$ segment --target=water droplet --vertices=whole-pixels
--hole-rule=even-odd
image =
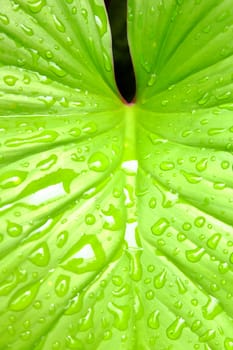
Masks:
[[[187,260],[193,263],[199,262],[205,253],[205,249],[203,248],[198,247],[196,248],[191,250],[187,250],[185,254],[186,254],[186,256]]]
[[[212,136],[217,135],[218,135],[225,132],[227,130],[224,128],[212,128],[208,130],[208,135]]]
[[[69,301],[69,304],[66,311],[65,310],[65,315],[72,315],[77,313],[81,310],[83,301],[83,297],[79,293]]]
[[[162,235],[166,230],[169,226],[169,223],[166,218],[160,218],[151,228],[152,233],[155,235]]]
[[[85,218],[85,221],[87,225],[93,225],[96,221],[96,219],[94,215],[92,214],[87,214]]]
[[[226,338],[224,342],[224,346],[225,350],[233,350],[233,338]]]
[[[79,330],[82,331],[86,331],[92,327],[93,327],[93,310],[92,308],[88,308],[88,309],[85,315],[80,319],[79,320]]]
[[[180,294],[185,294],[187,292],[187,288],[182,280],[178,277],[177,276],[176,283],[178,287],[178,290]]]
[[[130,314],[130,307],[127,305],[117,305],[112,302],[109,302],[107,306],[108,310],[113,314],[114,318],[114,326],[118,329],[122,331],[122,330],[126,330],[128,327],[128,322],[130,318],[129,316]]]
[[[48,59],[52,59],[53,57],[53,53],[49,50],[48,49],[45,53],[45,57]]]
[[[5,75],[3,79],[5,83],[9,86],[14,86],[16,83],[18,79],[18,78],[12,75]]]
[[[27,138],[24,139],[18,138],[11,139],[6,141],[5,144],[8,147],[18,147],[27,144],[39,143],[43,143],[54,142],[58,136],[58,133],[54,131],[50,130],[52,131],[45,131],[37,135]]]
[[[159,321],[160,311],[158,310],[156,310],[152,312],[149,316],[147,321],[148,327],[150,327],[152,329],[158,329],[160,327],[160,323]]]
[[[101,244],[95,235],[83,235],[72,247],[67,253],[61,260],[61,264],[62,268],[75,273],[78,274],[82,273],[86,273],[90,271],[95,271],[102,267],[105,261],[105,253]]]
[[[66,243],[68,239],[68,233],[67,231],[63,231],[59,233],[57,237],[56,244],[58,248],[62,248]]]
[[[53,72],[57,77],[62,78],[67,74],[66,71],[59,66],[54,62],[50,61],[52,62],[49,62],[49,67],[52,73]]]
[[[69,130],[69,134],[74,137],[79,137],[81,133],[81,130],[78,128],[71,128],[73,129]]]
[[[48,170],[54,165],[55,165],[58,159],[58,157],[54,154],[55,155],[50,155],[48,158],[41,161],[37,163],[36,167],[39,168],[41,169],[39,170]]]
[[[0,22],[5,25],[8,25],[9,23],[9,18],[5,15],[1,13],[0,14]]]
[[[221,164],[222,169],[224,169],[224,170],[229,168],[230,164],[229,161],[222,161]]]
[[[191,173],[189,173],[183,170],[181,170],[181,172],[187,181],[192,184],[196,184],[200,182],[202,179],[202,177],[198,175]]]
[[[200,160],[196,165],[196,169],[201,172],[206,170],[208,162],[208,159],[206,158],[204,158]]]
[[[40,267],[44,267],[48,265],[50,258],[50,254],[48,246],[46,242],[43,242],[35,248],[32,252],[29,257],[29,260],[34,264]]]
[[[183,330],[186,325],[185,320],[181,317],[179,317],[167,328],[166,333],[169,339],[176,340],[181,336]]]
[[[202,106],[206,104],[209,100],[210,96],[208,92],[204,93],[204,95],[196,102],[201,106]]]
[[[23,310],[30,305],[36,296],[38,292],[40,286],[39,282],[31,286],[27,286],[22,288],[15,293],[12,297],[9,302],[9,309],[13,311],[21,311]]]
[[[223,310],[218,300],[212,296],[210,296],[206,305],[202,307],[202,312],[205,319],[209,320],[213,320],[217,315],[223,311]]]
[[[104,35],[107,31],[107,20],[105,12],[103,8],[103,6],[99,6],[95,5],[94,8],[94,14],[95,22],[97,26],[97,28],[101,37],[105,36]]]
[[[213,235],[207,240],[207,246],[212,249],[216,249],[219,242],[221,238],[221,234],[217,233]]]
[[[160,165],[160,169],[164,171],[168,171],[174,169],[175,165],[173,162],[163,161],[165,162],[161,162]]]
[[[55,293],[56,293],[58,297],[64,297],[67,293],[69,289],[70,281],[70,276],[60,275],[57,279],[55,283]]]
[[[203,216],[200,216],[196,218],[194,222],[194,225],[199,228],[203,227],[205,223],[206,220],[205,219]]]
[[[61,21],[60,21],[56,15],[51,16],[53,17],[53,20],[56,28],[59,32],[64,33],[65,31],[65,27]]]
[[[112,69],[112,64],[109,54],[104,51],[103,52],[103,56],[104,66],[107,72],[110,72]]]
[[[213,339],[214,339],[216,335],[216,331],[212,329],[207,330],[206,332],[199,336],[199,341],[202,342],[208,342]]]
[[[18,186],[19,185],[25,180],[28,174],[27,172],[21,171],[10,171],[0,175],[0,188],[5,189],[6,189]]]
[[[96,152],[92,154],[88,161],[88,165],[91,170],[98,172],[103,172],[107,170],[110,164],[108,157],[103,153],[101,152]]]
[[[152,197],[149,202],[149,206],[152,210],[153,209],[156,207],[157,202],[156,198]]]
[[[46,4],[46,0],[28,0],[27,2],[30,10],[32,11],[30,12],[36,13],[40,12],[42,9]]]
[[[65,342],[66,340],[66,345],[65,349],[68,348],[68,349],[83,350],[84,348],[83,343],[78,339],[70,335],[68,335],[67,337],[66,335]]]
[[[29,36],[33,36],[34,32],[33,32],[32,28],[29,27],[23,24],[20,24],[20,26],[24,32],[25,33]]]
[[[154,278],[154,284],[155,288],[159,289],[163,288],[166,282],[167,278],[166,279],[167,273],[168,272],[164,269],[163,271],[156,276]]]
[[[115,231],[119,230],[122,228],[123,222],[122,215],[122,211],[111,204],[110,203],[108,210],[102,210],[102,212],[105,216],[105,221],[103,225],[103,228],[108,230]]]
[[[141,257],[142,251],[138,249],[132,249],[127,251],[126,251],[128,256],[130,259],[130,269],[129,274],[131,279],[135,281],[139,281],[141,279],[142,275],[142,270]]]
[[[12,237],[16,237],[20,235],[21,234],[23,230],[22,226],[16,223],[10,222],[8,221],[7,227],[7,231],[8,235]]]
[[[156,81],[157,77],[155,73],[152,73],[150,76],[149,80],[148,81],[148,86],[150,87],[154,85]]]

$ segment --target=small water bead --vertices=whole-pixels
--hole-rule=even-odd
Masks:
[[[58,297],[64,297],[68,292],[70,284],[70,277],[65,275],[60,275],[57,279],[55,283],[55,293],[56,293]]]
[[[9,236],[13,237],[17,237],[22,234],[23,230],[22,226],[16,223],[10,222],[8,220],[7,228],[7,232]]]
[[[112,338],[112,334],[111,330],[106,330],[105,332],[104,330],[103,339],[104,340],[108,340]]]
[[[104,51],[103,52],[103,58],[105,70],[108,72],[111,72],[112,70],[112,64],[111,59],[108,53]]]
[[[122,278],[123,277],[119,276],[116,275],[112,277],[112,283],[116,286],[121,286],[123,282]]]
[[[179,293],[181,294],[185,294],[187,291],[188,290],[184,282],[178,277],[177,276],[176,282],[178,289]]]
[[[199,106],[203,106],[206,105],[210,98],[210,96],[209,92],[207,92],[202,95],[202,96],[197,102]]]
[[[18,78],[12,75],[5,75],[3,79],[6,85],[7,84],[9,86],[14,86],[18,80]]]
[[[196,165],[196,169],[201,172],[206,170],[208,163],[208,159],[206,158],[204,158],[200,160]]]
[[[74,137],[79,137],[81,133],[81,130],[78,128],[73,128],[69,130],[69,135],[73,136]]]
[[[93,225],[96,221],[96,219],[94,215],[92,214],[87,214],[85,218],[85,221],[87,225]]]
[[[189,222],[185,222],[182,226],[182,227],[184,230],[185,231],[189,231],[192,227],[192,226]]]
[[[147,84],[149,87],[153,86],[155,84],[157,77],[158,76],[154,73],[153,72],[150,76],[150,77]]]
[[[99,6],[95,5],[94,8],[94,14],[95,22],[97,26],[98,31],[101,37],[103,37],[106,32],[107,32],[107,28],[108,24],[106,15],[104,10],[102,6]]]
[[[10,23],[9,18],[5,15],[1,13],[0,14],[0,22],[5,25],[8,25]]]
[[[179,232],[177,235],[177,240],[180,242],[182,242],[186,240],[187,238],[186,234],[182,233],[184,232]]]
[[[33,36],[34,34],[33,30],[31,30],[33,29],[23,24],[20,24],[21,29],[25,32],[24,33],[28,35],[29,36]]]
[[[184,176],[187,181],[191,184],[196,184],[202,181],[202,177],[193,173],[189,173],[183,170],[181,172]]]
[[[101,152],[96,152],[92,154],[88,160],[88,165],[91,171],[92,170],[98,172],[103,172],[107,170],[110,164],[108,157],[103,153]]]
[[[199,228],[203,227],[205,225],[206,219],[202,216],[198,216],[194,221],[194,225]]]
[[[71,349],[82,350],[84,349],[83,344],[79,339],[74,337],[70,335],[67,335],[65,339],[66,345],[65,349]]]
[[[53,20],[56,28],[59,32],[64,33],[65,31],[65,27],[58,17],[55,15],[51,16],[53,17]]]
[[[154,278],[154,284],[155,288],[159,289],[163,288],[167,280],[167,272],[164,268],[164,270],[156,276]]]

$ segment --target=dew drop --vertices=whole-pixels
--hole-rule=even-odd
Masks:
[[[179,317],[167,328],[166,333],[169,339],[176,340],[180,338],[183,330],[186,325],[185,320],[181,317]]]
[[[0,188],[5,189],[6,189],[18,186],[19,185],[25,180],[28,174],[27,172],[21,171],[10,171],[5,173],[4,172],[1,176],[0,174]]]
[[[160,218],[151,228],[151,232],[155,235],[162,235],[166,230],[169,226],[169,223],[166,218]]]
[[[193,263],[199,262],[205,253],[205,249],[203,248],[198,247],[196,248],[191,250],[187,250],[185,254],[188,261],[192,262]]]
[[[221,234],[217,233],[213,235],[207,240],[207,246],[212,249],[216,249],[219,242],[221,238]]]
[[[212,296],[210,296],[206,305],[202,307],[202,312],[205,319],[209,320],[213,320],[217,315],[223,311],[222,307],[220,305],[219,301],[215,298]]]
[[[22,226],[16,223],[10,222],[8,220],[7,228],[7,232],[9,236],[13,237],[17,237],[21,234],[23,230]]]
[[[68,239],[68,233],[67,231],[63,231],[59,233],[57,237],[56,244],[58,248],[63,248],[63,247],[66,243]]]
[[[60,21],[56,15],[53,15],[53,20],[56,28],[59,32],[64,33],[65,31],[65,27],[61,21]]]
[[[60,275],[57,279],[55,283],[55,293],[56,293],[58,297],[64,297],[67,293],[69,289],[70,281],[70,276]]]
[[[158,310],[156,310],[152,312],[149,316],[147,322],[148,327],[150,327],[152,329],[158,329],[160,326],[159,317],[160,315],[160,311]]]
[[[155,84],[157,77],[155,73],[152,73],[150,76],[150,77],[147,84],[148,84],[149,87],[153,86]]]
[[[13,311],[22,311],[32,303],[38,292],[40,286],[39,282],[31,286],[28,286],[24,287],[16,292],[12,297],[10,300],[9,305],[9,309]]]
[[[5,15],[1,13],[0,14],[0,22],[5,25],[8,25],[9,23],[9,18]]]
[[[50,254],[48,246],[46,242],[43,242],[43,243],[36,247],[32,252],[29,257],[29,260],[34,264],[40,267],[45,267],[48,265],[50,258]]]
[[[208,162],[208,159],[206,158],[204,158],[200,160],[196,165],[196,169],[201,172],[206,170]]]
[[[18,79],[17,77],[10,75],[5,75],[3,79],[5,83],[9,86],[14,86],[16,83]]]
[[[225,350],[233,350],[233,338],[226,338],[224,342],[224,346]]]
[[[108,157],[103,153],[101,152],[96,152],[92,154],[88,161],[88,165],[91,170],[98,172],[103,172],[107,170],[110,164]]]
[[[28,4],[29,8],[31,11],[31,12],[35,13],[39,13],[46,4],[46,0],[28,0]]]
[[[168,171],[174,169],[175,165],[173,162],[163,161],[165,162],[161,162],[160,165],[160,169],[164,171]]]
[[[119,330],[125,330],[128,328],[128,324],[130,311],[130,307],[126,305],[117,305],[112,302],[109,302],[107,306],[108,309],[110,313],[112,313],[114,317],[114,326]]]
[[[155,288],[159,289],[163,288],[166,282],[167,278],[166,279],[167,273],[165,269],[163,271],[156,276],[154,278],[154,284]]]

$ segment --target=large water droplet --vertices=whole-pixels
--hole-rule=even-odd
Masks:
[[[162,235],[166,230],[169,226],[169,223],[166,218],[160,218],[151,228],[152,233],[155,235]]]
[[[88,161],[88,165],[91,170],[98,172],[103,172],[107,170],[110,164],[108,157],[103,153],[101,152],[94,152],[90,157]]]
[[[109,302],[107,307],[109,311],[113,314],[114,318],[114,326],[118,329],[122,331],[122,330],[126,330],[128,328],[128,324],[130,312],[130,307],[127,305],[117,305],[112,302]]]
[[[40,267],[45,267],[48,265],[50,258],[50,254],[48,246],[46,242],[43,242],[35,248],[32,252],[29,257],[29,260],[34,264]]]
[[[154,311],[149,315],[147,322],[148,326],[153,329],[158,329],[160,325],[159,319],[160,313],[159,309]]]
[[[179,317],[167,328],[166,333],[169,339],[176,340],[181,337],[182,332],[184,328],[186,325],[185,320],[181,317]]]
[[[219,242],[221,238],[221,234],[217,233],[213,235],[207,240],[207,246],[212,249],[216,249]]]
[[[203,248],[198,247],[196,248],[191,250],[187,250],[186,252],[186,256],[187,260],[193,263],[199,262],[205,253],[205,249]]]
[[[39,282],[31,286],[27,286],[17,291],[12,297],[9,303],[9,309],[15,311],[21,311],[23,310],[30,305],[36,296],[38,292],[40,286]]]

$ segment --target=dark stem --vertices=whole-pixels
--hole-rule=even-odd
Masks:
[[[128,102],[132,101],[135,95],[136,87],[135,76],[130,53],[128,44],[127,33],[127,0],[105,0],[106,7],[108,12],[112,35],[113,54],[114,62],[114,66],[116,81],[119,90],[124,99]]]

